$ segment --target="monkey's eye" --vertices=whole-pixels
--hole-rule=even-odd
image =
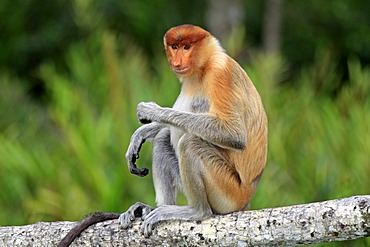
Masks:
[[[189,50],[191,47],[191,45],[185,45],[184,48],[185,50]]]
[[[178,49],[178,45],[174,44],[170,46],[172,47],[171,48],[175,50]]]

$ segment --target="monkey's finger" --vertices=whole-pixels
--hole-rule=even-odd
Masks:
[[[143,138],[140,143],[138,147],[137,148],[137,152],[136,153],[137,157],[139,157],[139,153],[143,144],[146,142],[146,139]]]
[[[131,213],[129,212],[125,212],[120,215],[118,219],[122,228],[125,229],[132,227],[132,220],[133,222],[135,220],[135,216]]]
[[[141,124],[148,124],[152,122],[153,121],[144,118],[140,118],[138,119]]]
[[[149,207],[151,206],[147,206],[142,208],[142,213],[141,218],[143,221],[152,210],[153,212],[153,208]]]
[[[144,221],[142,225],[142,232],[144,236],[144,237],[148,238],[151,234],[152,233],[153,225],[151,222]]]
[[[139,153],[138,155],[138,153],[134,153],[130,155],[128,161],[131,166],[131,164],[135,167],[136,167],[135,163],[138,158]]]
[[[130,168],[129,169],[131,173],[138,176],[143,177],[147,175],[148,175],[149,171],[147,168],[138,168],[134,165],[135,166],[130,166]]]

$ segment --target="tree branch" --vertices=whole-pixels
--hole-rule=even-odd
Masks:
[[[365,195],[314,203],[284,207],[251,211],[239,212],[210,218],[201,222],[170,221],[159,224],[154,230],[150,238],[143,237],[140,228],[140,221],[135,222],[133,228],[127,230],[121,229],[117,220],[112,220],[96,224],[83,232],[79,238],[75,240],[72,246],[133,246],[144,245],[155,246],[159,245],[164,246],[182,245],[199,246],[209,245],[226,246],[258,246],[281,245],[286,246],[312,244],[321,242],[338,241],[361,238],[370,236],[370,195]],[[70,222],[42,222],[31,225],[6,227],[0,227],[0,246],[55,246],[76,223]]]

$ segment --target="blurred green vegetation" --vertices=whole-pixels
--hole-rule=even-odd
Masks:
[[[14,225],[32,223],[37,221],[76,220],[93,211],[109,211],[122,212],[137,200],[154,205],[154,192],[150,176],[141,178],[131,175],[126,167],[124,156],[131,134],[139,126],[135,112],[137,103],[143,101],[154,101],[163,106],[172,106],[181,87],[168,67],[162,47],[161,32],[173,22],[183,21],[182,17],[168,16],[161,20],[164,27],[157,29],[150,39],[150,29],[154,24],[144,18],[142,22],[134,22],[139,16],[127,17],[127,22],[115,30],[114,23],[104,21],[104,15],[94,12],[100,9],[122,17],[119,10],[123,9],[127,15],[140,15],[138,11],[129,11],[114,1],[97,2],[92,0],[90,5],[81,0],[68,5],[63,1],[53,1],[56,7],[70,9],[57,17],[56,22],[77,36],[69,36],[59,29],[43,29],[47,33],[30,39],[26,34],[16,30],[27,14],[19,14],[22,18],[16,22],[1,25],[14,33],[6,49],[1,49],[0,60],[10,57],[4,53],[11,53],[14,60],[2,64],[0,72],[0,188],[0,225]],[[311,51],[311,61],[297,68],[297,62],[287,53],[267,55],[253,48],[249,53],[250,58],[243,66],[260,92],[269,118],[269,146],[268,163],[254,199],[250,208],[256,209],[306,203],[363,194],[370,194],[370,69],[366,64],[366,54],[346,53],[344,69],[338,65],[343,58],[336,51],[325,45],[314,45]],[[226,42],[226,49],[233,56],[243,53],[245,30],[239,30],[230,39],[236,42]],[[144,144],[138,165],[151,168],[151,144]],[[369,238],[341,243],[321,244],[325,246],[369,246]],[[34,85],[33,79],[43,83],[44,93],[41,100],[30,93]],[[60,41],[58,49],[50,48],[36,38],[37,37],[54,38]],[[41,5],[29,0],[26,5],[17,5],[26,12]],[[150,41],[150,49],[135,39],[139,34]],[[0,13],[12,7],[7,0],[0,3]],[[121,2],[133,8],[151,1],[134,2]],[[126,28],[138,33],[134,35],[125,32]],[[152,1],[164,5],[167,1]],[[305,53],[296,59],[309,56]],[[73,21],[67,17],[73,13]],[[42,40],[55,46],[54,42]],[[180,203],[185,203],[184,198],[180,198]],[[197,14],[190,15],[196,20]],[[50,30],[57,36],[49,35]],[[39,27],[45,24],[40,20]],[[36,52],[30,55],[26,51]],[[36,62],[31,59],[41,59]]]

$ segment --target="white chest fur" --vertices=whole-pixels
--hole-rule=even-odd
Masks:
[[[181,93],[175,103],[173,107],[173,109],[174,109],[181,112],[195,113],[201,113],[208,112],[209,110],[209,101],[205,98],[199,95],[185,95]],[[182,129],[172,126],[170,127],[171,137],[171,143],[175,151],[177,156],[178,156],[178,145],[180,138],[184,135],[185,131]],[[190,121],[195,121],[193,120],[189,118],[190,119],[182,119],[185,121],[189,120]]]
[[[173,107],[173,109],[184,112],[191,112],[192,110],[192,103],[193,97],[188,97],[181,94],[180,94],[175,103]],[[173,126],[170,127],[171,137],[171,143],[174,149],[177,156],[178,158],[178,142],[185,132],[181,129]]]

